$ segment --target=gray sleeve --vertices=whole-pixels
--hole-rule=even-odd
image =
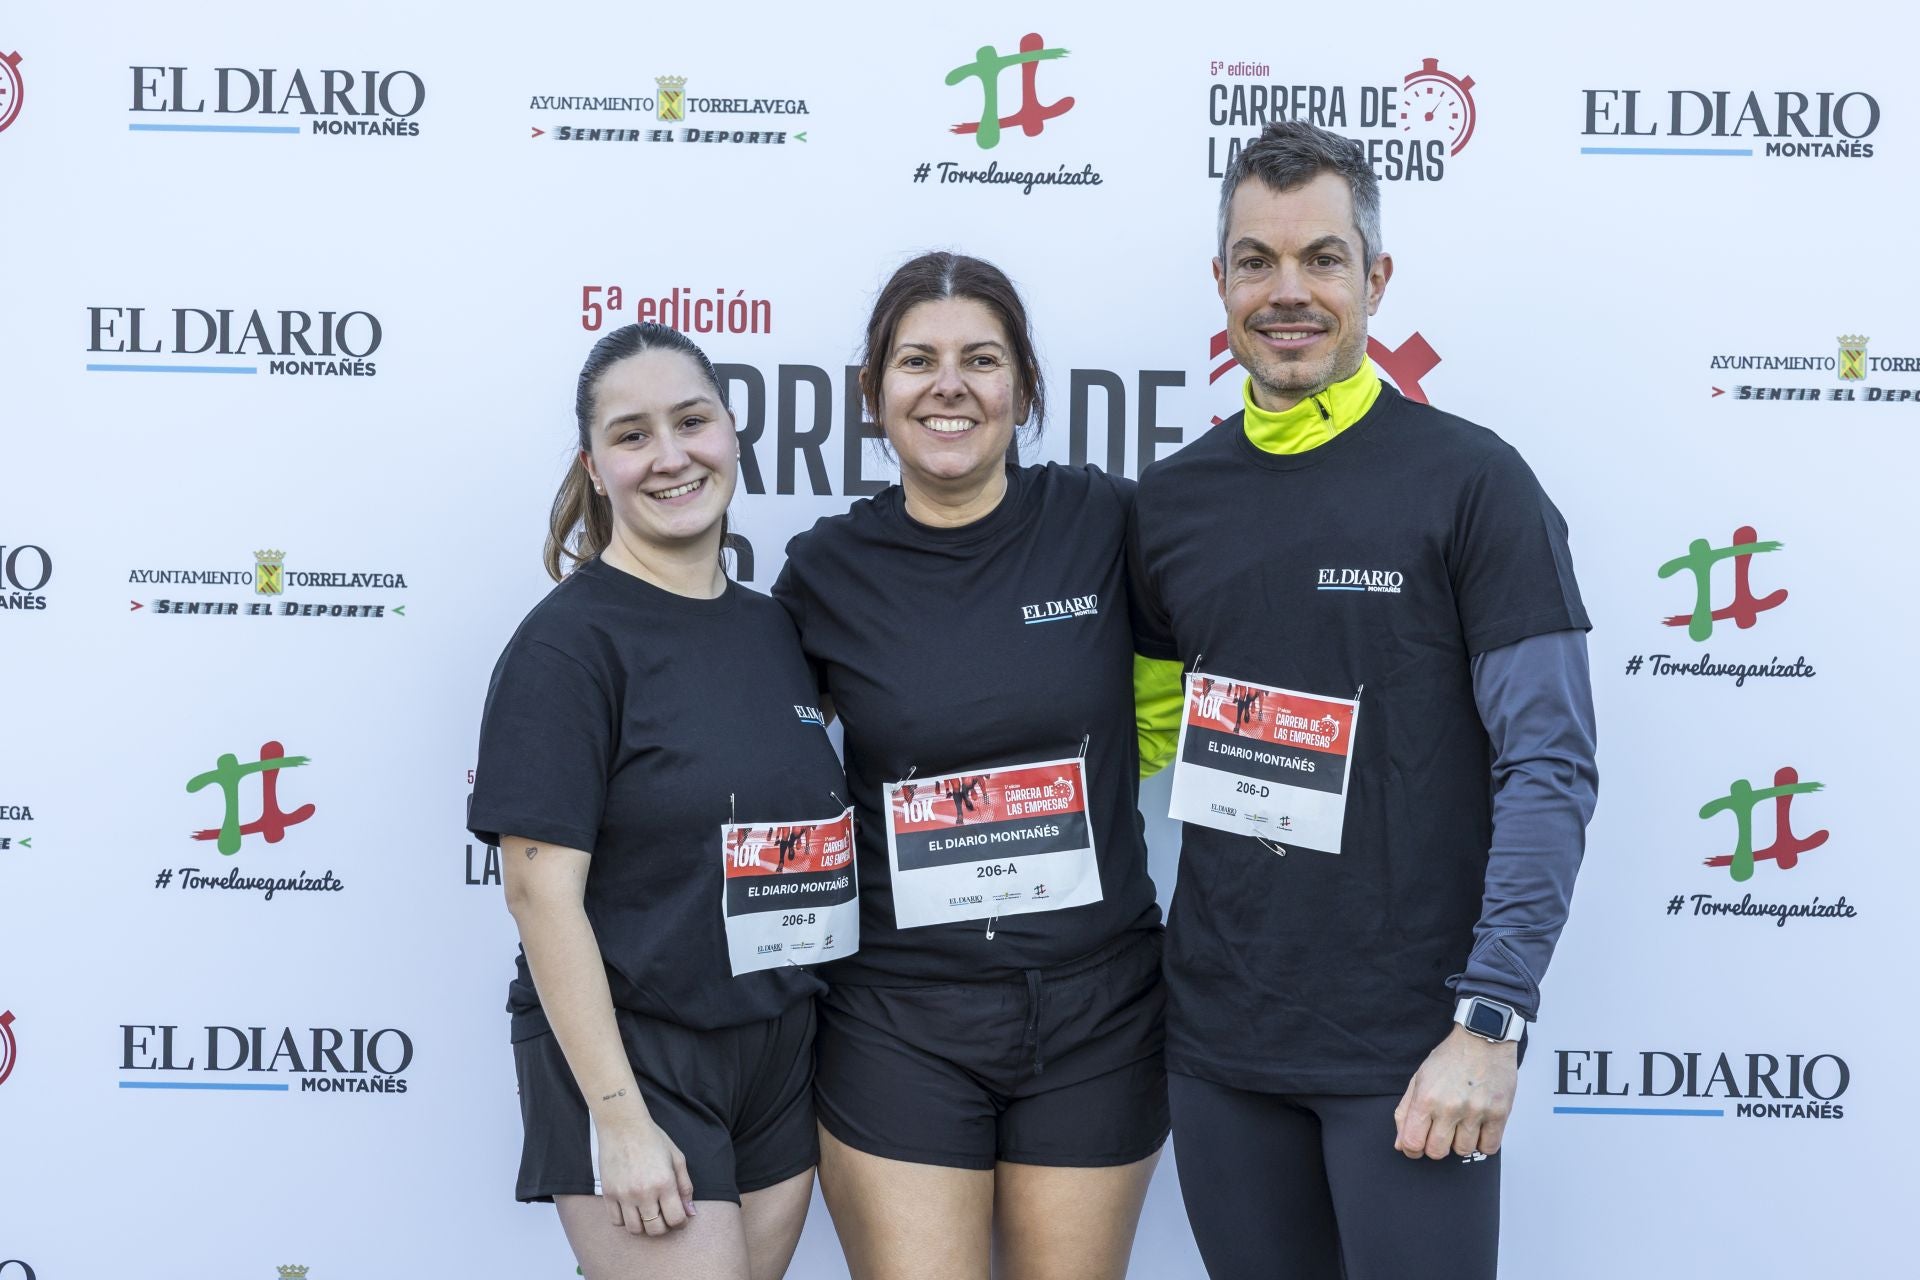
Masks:
[[[1595,730],[1585,633],[1563,629],[1533,636],[1474,656],[1470,664],[1476,704],[1494,750],[1492,837],[1481,912],[1465,971],[1449,980],[1459,996],[1481,995],[1509,1003],[1530,1021],[1538,1015],[1538,988],[1566,920],[1574,883],[1584,852],[1585,828],[1596,803]]]

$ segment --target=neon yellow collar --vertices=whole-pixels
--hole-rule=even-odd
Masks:
[[[1370,359],[1364,358],[1358,372],[1282,412],[1269,412],[1254,402],[1250,377],[1243,386],[1244,430],[1250,442],[1268,454],[1298,454],[1324,444],[1361,419],[1377,400],[1382,382]]]

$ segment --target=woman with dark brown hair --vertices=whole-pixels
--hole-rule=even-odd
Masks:
[[[721,556],[739,454],[732,417],[710,362],[683,334],[653,324],[622,327],[599,340],[578,377],[578,455],[555,501],[545,564],[559,583],[529,614],[498,661],[487,700],[469,826],[503,851],[504,891],[523,945],[509,1003],[525,1139],[516,1196],[552,1201],[588,1280],[652,1276],[717,1280],[778,1280],[792,1255],[808,1210],[816,1145],[810,1081],[817,979],[802,964],[852,952],[858,936],[844,780],[817,712],[811,675],[783,610],[724,575]]]
[[[1146,1189],[1169,1126],[1161,1043],[1160,924],[1139,816],[1125,533],[1133,484],[1090,468],[1013,462],[1015,425],[1043,422],[1045,391],[1024,308],[1008,277],[981,259],[933,252],[902,265],[879,294],[868,326],[861,392],[899,462],[901,482],[794,539],[773,596],[788,608],[844,731],[861,881],[862,954],[824,970],[831,986],[820,1002],[816,1096],[821,1128],[820,1183],[856,1279],[1123,1276]]]

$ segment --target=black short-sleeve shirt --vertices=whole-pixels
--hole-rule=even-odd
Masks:
[[[1240,1087],[1280,1092],[1397,1093],[1449,1029],[1454,1000],[1446,979],[1464,969],[1481,906],[1491,833],[1491,748],[1472,695],[1471,657],[1540,633],[1588,627],[1568,552],[1566,524],[1518,453],[1491,432],[1383,389],[1371,411],[1332,441],[1302,454],[1270,455],[1249,442],[1239,413],[1144,474],[1136,503],[1136,592],[1147,651],[1217,676],[1361,701],[1340,851],[1293,847],[1282,857],[1250,838],[1187,824],[1168,933],[1169,1068]]]
[[[712,601],[682,597],[593,559],[561,582],[532,610],[499,658],[487,698],[468,825],[479,838],[523,837],[591,853],[585,903],[617,1006],[699,1030],[768,1019],[824,988],[809,970],[792,966],[731,977],[722,914],[722,824],[826,819],[844,809],[845,779],[817,713],[814,683],[788,615],[768,597],[732,582]],[[509,995],[516,1040],[547,1029],[522,953]]]
[[[1138,776],[1125,541],[1133,484],[1093,468],[1050,465],[1008,469],[1008,494],[992,514],[953,530],[927,527],[909,517],[897,485],[792,539],[774,595],[790,612],[844,727],[847,774],[856,810],[862,950],[824,969],[831,981],[875,984],[993,979],[1073,961],[1131,930],[1156,928],[1159,918],[1137,806]],[[883,803],[885,785],[902,779],[1078,756],[1085,742],[1091,825],[1103,896],[1098,904],[998,918],[988,939],[985,919],[900,929],[895,925]],[[1026,608],[1077,600],[1082,604],[1069,621],[1029,626]]]

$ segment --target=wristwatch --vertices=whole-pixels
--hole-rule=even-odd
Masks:
[[[1520,1040],[1527,1022],[1512,1006],[1481,996],[1462,997],[1458,1002],[1453,1020],[1472,1034],[1493,1043],[1516,1042]]]

